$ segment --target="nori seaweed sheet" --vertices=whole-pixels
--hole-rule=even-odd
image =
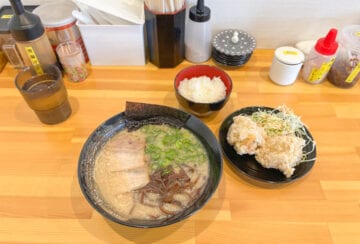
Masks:
[[[186,122],[191,116],[191,115],[185,112],[173,108],[160,105],[141,103],[130,102],[126,102],[126,106],[125,115],[126,120],[125,127],[130,131],[138,129],[144,125],[151,124],[168,124],[175,127],[179,128],[183,127]]]

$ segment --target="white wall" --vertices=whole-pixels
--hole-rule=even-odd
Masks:
[[[205,0],[205,4],[211,8],[212,12],[212,25],[214,33],[230,28],[241,29],[247,31],[257,39],[257,48],[273,48],[283,45],[292,45],[299,41],[304,40],[316,39],[326,34],[329,29],[333,27],[341,29],[344,25],[355,24],[360,25],[360,5],[359,0],[254,0]],[[53,0],[23,0],[23,4],[37,4]],[[8,0],[0,0],[0,5],[9,4]],[[197,2],[195,0],[187,0],[189,6]]]
[[[346,25],[353,24],[360,24],[360,0],[252,0],[205,0],[206,4],[211,8],[212,12],[213,28],[214,32],[229,28],[243,29],[251,34],[257,39],[258,47],[267,48],[272,48],[283,45],[293,44],[302,40],[316,39],[320,36],[325,35],[330,27],[341,28]],[[195,0],[188,1],[195,4]]]

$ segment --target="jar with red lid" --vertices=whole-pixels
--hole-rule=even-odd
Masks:
[[[35,8],[32,12],[39,16],[45,28],[47,36],[54,50],[56,50],[56,47],[61,43],[69,41],[74,41],[78,43],[81,47],[84,56],[87,61],[88,59],[87,51],[84,44],[82,38],[80,31],[77,25],[76,26],[77,19],[72,15],[72,11],[79,9],[76,4],[70,1],[55,1],[53,2],[47,2]]]

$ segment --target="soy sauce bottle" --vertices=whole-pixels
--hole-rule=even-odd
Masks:
[[[38,74],[42,74],[43,72],[41,65],[47,66],[48,65],[54,64],[58,65],[57,59],[55,54],[46,34],[45,29],[39,17],[32,13],[25,10],[23,5],[20,0],[9,0],[11,4],[14,14],[9,22],[9,27],[11,34],[15,40],[17,49],[26,67],[27,66],[33,66]]]

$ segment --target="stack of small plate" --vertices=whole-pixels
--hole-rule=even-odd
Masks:
[[[246,32],[241,30],[229,29],[230,30],[225,30],[217,34],[213,37],[212,44],[212,58],[219,64],[225,66],[232,67],[236,67],[244,65],[250,58],[256,46],[256,42],[255,38],[250,35]]]

